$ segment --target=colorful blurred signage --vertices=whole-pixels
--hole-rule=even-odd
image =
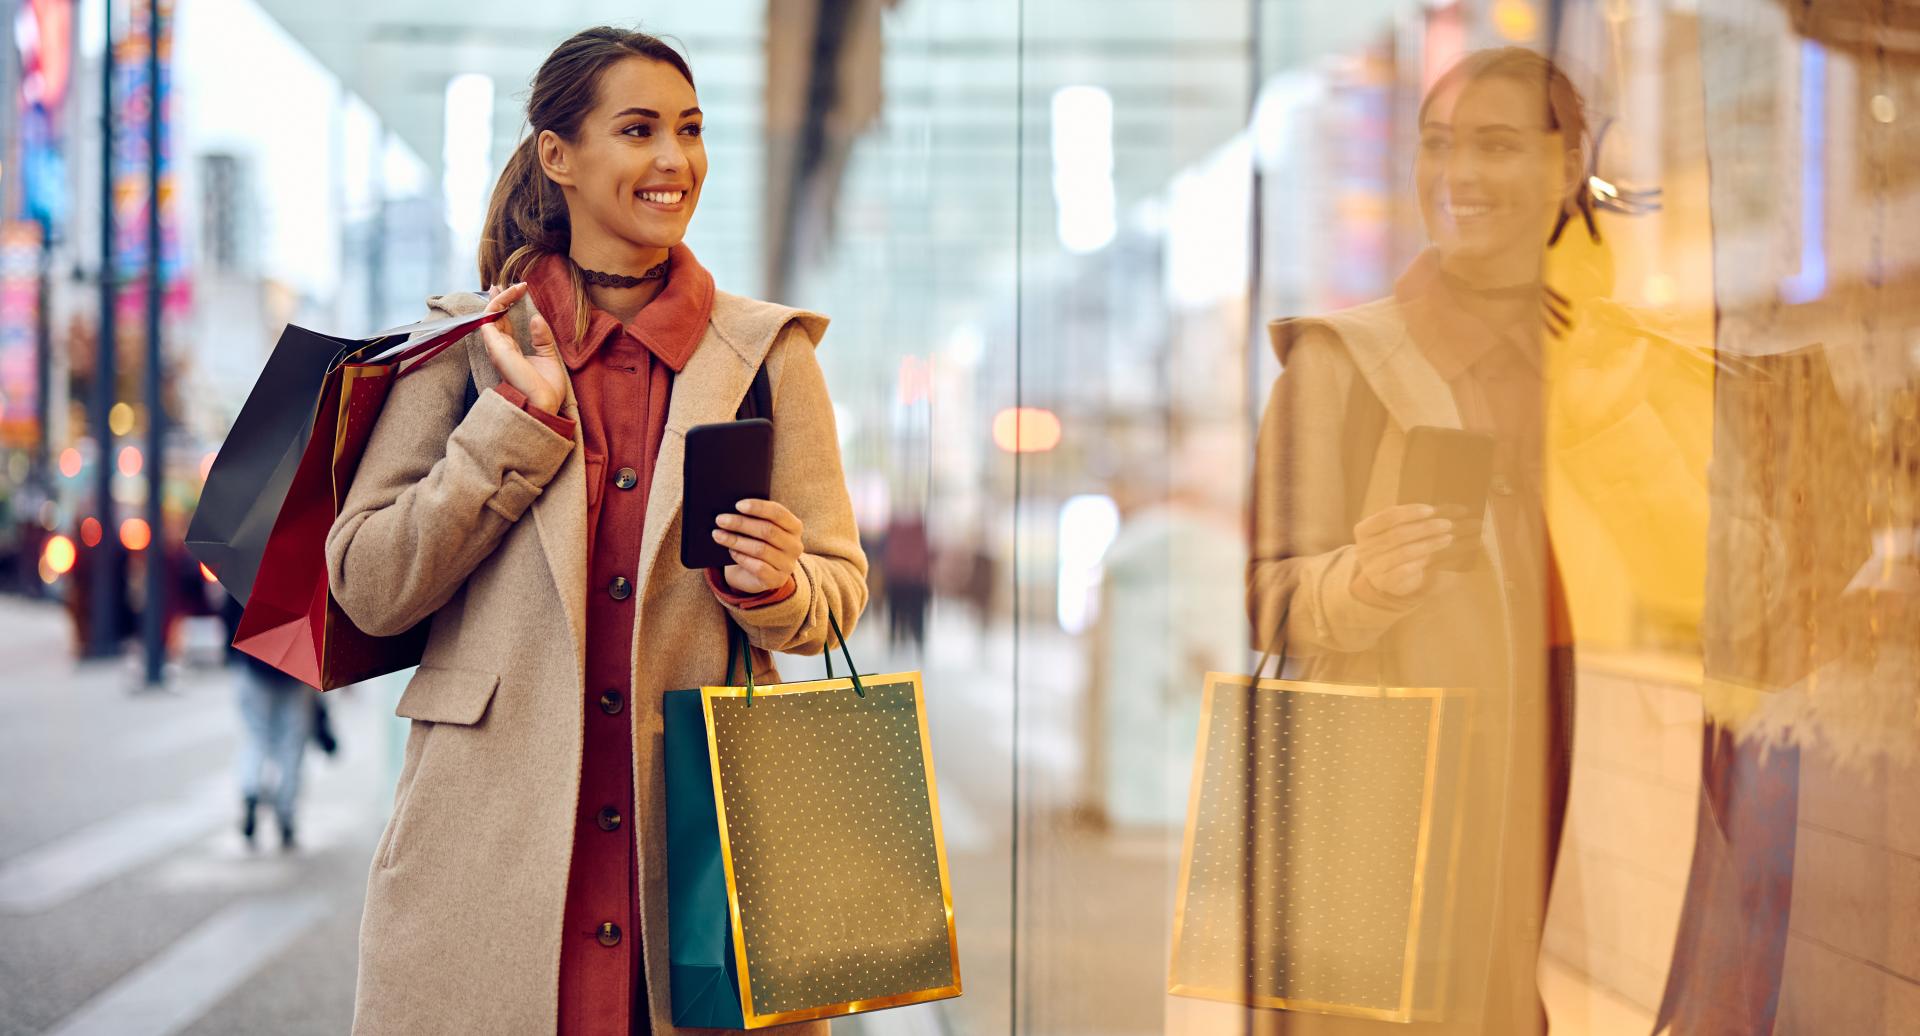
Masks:
[[[57,232],[68,212],[67,179],[60,128],[71,75],[73,0],[23,0],[16,12],[14,33],[19,52],[21,74],[19,104],[20,123],[21,209],[16,215],[38,220],[48,232]]]
[[[0,445],[29,446],[39,439],[36,341],[42,242],[41,225],[34,221],[13,221],[0,226]]]
[[[144,308],[144,280],[147,274],[149,115],[155,94],[148,72],[148,46],[149,0],[132,0],[127,31],[116,46],[116,95],[122,103],[114,134],[116,247],[114,260],[117,275],[127,287],[120,305],[132,317]],[[166,290],[164,309],[170,315],[182,314],[189,300],[179,231],[176,179],[173,170],[170,112],[172,0],[160,0],[161,23],[159,100],[161,121],[160,140],[161,274]]]

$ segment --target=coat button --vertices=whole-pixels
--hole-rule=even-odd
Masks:
[[[615,946],[621,941],[622,933],[618,925],[611,922],[604,922],[598,927],[597,938],[600,944],[607,947]]]
[[[618,691],[610,690],[603,693],[599,698],[599,707],[606,715],[615,715],[620,713],[624,706],[624,696]]]
[[[621,815],[615,807],[609,806],[600,810],[597,819],[599,827],[604,831],[613,831],[619,828],[622,820]]]
[[[617,473],[614,484],[621,490],[631,490],[637,483],[637,475],[632,467],[621,467]]]
[[[631,597],[632,585],[624,576],[616,576],[609,585],[608,592],[613,599],[623,601]]]

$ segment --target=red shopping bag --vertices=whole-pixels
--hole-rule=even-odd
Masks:
[[[329,366],[321,389],[310,436],[268,538],[233,646],[322,691],[419,664],[429,626],[427,620],[399,635],[379,638],[362,631],[342,612],[329,591],[324,552],[326,537],[345,497],[375,423],[394,383],[479,326],[504,314],[485,313],[436,327],[434,336],[415,342],[404,342],[382,354],[355,362],[350,351]]]

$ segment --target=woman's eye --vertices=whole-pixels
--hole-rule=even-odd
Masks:
[[[634,124],[621,132],[631,134],[638,129],[638,135],[644,137],[651,135],[651,127],[647,124]]]
[[[691,124],[681,129],[683,134],[695,137],[701,136],[703,128],[700,124]]]

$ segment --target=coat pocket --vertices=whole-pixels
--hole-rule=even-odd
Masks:
[[[500,681],[498,673],[424,665],[420,666],[396,705],[395,714],[416,721],[409,735],[410,760],[401,773],[402,786],[378,856],[383,869],[392,867],[420,806],[423,792],[431,792],[437,743],[456,731],[436,729],[443,725],[471,728],[483,720]]]
[[[435,665],[421,665],[409,682],[395,709],[396,716],[431,722],[474,725],[483,719],[500,681],[498,674],[486,671],[449,668]]]

